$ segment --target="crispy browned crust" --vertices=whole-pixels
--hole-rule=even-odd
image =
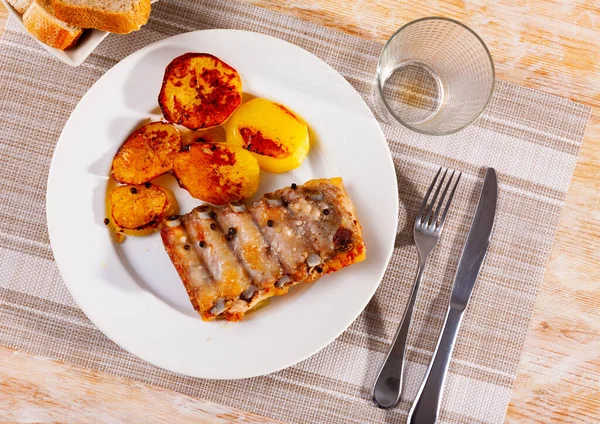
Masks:
[[[258,189],[260,170],[256,161],[250,153],[240,148],[226,144],[193,143],[188,149],[177,154],[173,166],[173,173],[180,186],[188,191],[194,197],[215,204],[225,204],[229,202],[243,200],[253,195]]]
[[[177,206],[175,198],[169,190],[149,183],[147,188],[145,185],[132,185],[118,186],[113,189],[109,195],[109,204],[112,221],[117,231],[122,231],[127,234],[132,235],[147,235],[158,229],[164,217],[174,214],[177,210]],[[134,225],[130,222],[136,222],[140,224]],[[130,191],[135,189],[135,195]]]
[[[281,288],[271,287],[264,289],[257,293],[251,301],[243,306],[243,309],[238,311],[234,310],[236,308],[230,308],[223,313],[223,317],[228,321],[236,322],[241,320],[248,313],[256,309],[263,302],[274,296],[286,295],[292,285]],[[235,302],[243,302],[245,301],[238,300]],[[214,317],[210,318],[214,320]]]
[[[166,68],[158,100],[163,116],[169,121],[186,127],[193,130],[212,127],[224,123],[242,102],[242,85],[240,77],[236,70],[213,55],[201,53],[187,53],[174,59]],[[192,99],[180,89],[189,76],[189,88],[196,93]]]
[[[151,8],[150,0],[137,0],[129,11],[123,12],[111,12],[100,9],[96,9],[85,6],[76,5],[64,0],[52,0],[56,16],[60,19],[71,24],[84,28],[92,28],[115,33],[124,34],[139,30],[148,20],[150,14]]]
[[[55,18],[51,12],[51,6],[47,6],[40,2],[34,1],[28,7],[23,16],[23,24],[28,31],[39,40],[45,44],[58,49],[64,50],[74,45],[81,35],[83,30],[81,28],[70,25]]]
[[[111,174],[116,181],[126,184],[142,184],[171,171],[173,167],[173,162],[176,155],[182,148],[182,136],[179,130],[171,123],[163,122],[152,122],[141,127],[128,137],[116,153],[112,163]]]

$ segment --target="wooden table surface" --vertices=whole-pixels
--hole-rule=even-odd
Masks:
[[[600,422],[600,9],[595,1],[518,0],[435,1],[418,3],[408,0],[294,0],[282,2],[275,0],[244,0],[363,37],[383,41],[405,22],[424,16],[447,16],[466,22],[486,41],[494,57],[498,78],[568,98],[591,106],[593,111],[563,212],[543,285],[539,293],[506,418],[507,422]],[[140,410],[153,410],[144,421],[203,422],[270,423],[274,421],[165,390],[0,347],[0,421],[138,422]],[[6,12],[0,4],[0,36],[6,23]],[[84,396],[85,408],[79,407]]]

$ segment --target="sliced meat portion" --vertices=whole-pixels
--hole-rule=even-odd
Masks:
[[[212,316],[207,312],[212,308],[219,297],[219,291],[218,286],[212,278],[205,267],[195,249],[191,247],[191,242],[190,238],[178,217],[174,216],[166,220],[163,225],[161,231],[161,236],[165,249],[183,282],[193,307],[202,315],[203,319],[208,319]]]
[[[271,287],[283,275],[283,271],[277,258],[272,253],[269,246],[245,205],[241,203],[235,203],[215,209],[217,220],[228,240],[230,245],[252,279],[255,286],[260,289]]]
[[[274,193],[283,199],[291,215],[310,235],[311,242],[320,258],[311,258],[309,272],[315,271],[328,273],[341,268],[341,264],[349,261],[345,259],[351,251],[355,257],[365,250],[360,227],[356,218],[354,208],[343,186],[342,180],[338,178],[326,179],[312,180],[301,186],[294,185],[280,190]],[[316,265],[319,259],[321,263]]]
[[[293,186],[267,194],[248,208],[240,204],[231,204],[224,207],[200,206],[183,217],[163,223],[162,236],[165,247],[187,289],[195,309],[207,320],[220,316],[235,322],[260,302],[270,297],[284,294],[296,283],[314,281],[321,276],[365,259],[366,249],[353,205],[345,190],[341,178],[311,180],[302,186]]]
[[[189,236],[192,245],[205,265],[218,287],[219,297],[209,312],[215,316],[227,311],[231,303],[239,298],[246,288],[253,283],[244,268],[228,245],[226,238],[216,220],[216,214],[209,205],[202,205],[183,217],[182,221]]]
[[[277,193],[267,194],[251,206],[250,211],[266,240],[269,244],[272,252],[277,256],[283,268],[284,273],[292,279],[288,283],[304,281],[308,275],[307,259],[316,253],[310,240],[310,236],[307,232],[301,221],[294,219],[287,208],[285,203]]]
[[[317,179],[306,182],[303,187],[309,191],[323,195],[323,203],[329,206],[330,213],[339,218],[339,224],[335,221],[328,221],[324,218],[324,227],[333,245],[336,254],[325,262],[326,272],[330,273],[366,259],[366,249],[360,224],[357,218],[354,206],[346,191],[341,178],[332,178],[330,179]]]
[[[333,235],[340,226],[341,219],[336,209],[326,201],[322,193],[316,190],[305,188],[307,187],[293,185],[292,188],[287,188],[277,191],[288,204],[288,208],[291,214],[297,221],[301,221],[307,232],[309,233],[311,242],[322,261],[330,259],[336,255],[336,251],[333,242]]]

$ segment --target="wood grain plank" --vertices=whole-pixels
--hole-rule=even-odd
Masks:
[[[498,77],[504,80],[572,99],[585,104],[600,106],[600,92],[598,80],[600,69],[599,53],[600,49],[600,7],[592,1],[535,0],[531,1],[454,0],[421,2],[405,0],[354,0],[342,2],[335,0],[297,0],[282,2],[275,0],[245,0],[250,3],[285,13],[359,36],[384,42],[400,27],[412,20],[427,16],[444,16],[454,18],[467,24],[484,39],[492,54]]]
[[[595,108],[586,136],[558,228],[551,258],[548,264],[544,283],[538,295],[534,312],[507,414],[507,422],[515,423],[530,422],[567,422],[596,423],[600,421],[600,204],[600,110]]]
[[[600,86],[600,8],[595,1],[525,0],[459,0],[424,2],[404,0],[349,0],[345,2],[334,0],[244,0],[257,5],[279,11],[349,33],[383,42],[404,23],[423,16],[447,16],[466,22],[486,41],[494,58],[499,78],[574,100],[592,106],[593,111],[563,212],[543,285],[539,293],[507,416],[507,422],[600,422],[600,280]],[[101,403],[111,406],[116,402],[108,388],[125,387],[117,421],[132,422],[139,417],[137,403],[147,397],[150,401],[141,405],[166,412],[165,417],[187,423],[191,414],[196,422],[225,422],[220,415],[232,412],[233,416],[260,420],[239,422],[268,422],[254,416],[183,396],[173,392],[88,371],[0,348],[0,383],[16,389],[9,399],[20,404],[18,411],[37,414],[35,420],[50,416],[85,422],[69,402],[71,389],[85,387],[87,400],[98,414],[113,413]],[[56,404],[44,404],[47,377],[54,375],[61,383],[53,387]],[[0,4],[0,37],[4,29],[7,13]],[[178,411],[177,400],[184,398],[186,407]],[[52,415],[58,404],[63,415]]]
[[[50,422],[105,423],[160,423],[175,422],[180,424],[205,423],[223,424],[227,423],[246,424],[274,424],[278,422],[246,412],[204,401],[163,389],[91,371],[77,366],[69,365],[0,347],[0,421],[5,422]]]
[[[8,12],[4,4],[0,3],[0,38],[1,38],[4,32],[8,18]]]

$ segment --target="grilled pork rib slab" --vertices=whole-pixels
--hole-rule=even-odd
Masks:
[[[341,178],[311,180],[300,186],[296,184],[265,195],[248,207],[239,203],[223,206],[201,205],[182,217],[171,217],[165,221],[161,231],[162,240],[168,254],[185,286],[193,306],[206,321],[221,317],[235,322],[262,301],[270,297],[284,294],[295,284],[314,281],[323,275],[364,260],[366,256],[366,248],[352,202],[346,192]]]
[[[216,214],[219,225],[229,235],[230,245],[252,279],[255,286],[260,289],[270,287],[284,274],[278,259],[271,251],[260,229],[244,204],[235,203],[216,209]]]

